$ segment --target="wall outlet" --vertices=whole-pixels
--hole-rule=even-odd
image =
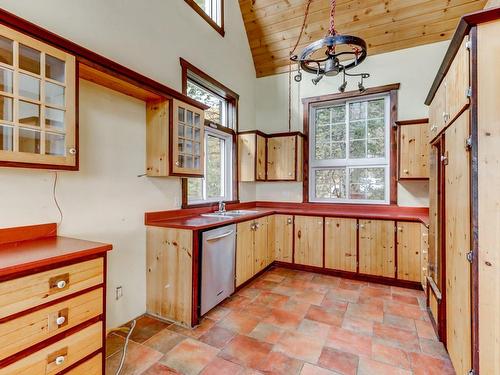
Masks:
[[[118,286],[117,288],[116,286],[115,294],[116,300],[118,300],[123,297],[123,290],[122,286]]]

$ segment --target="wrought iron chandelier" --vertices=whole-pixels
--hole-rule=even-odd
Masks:
[[[367,55],[367,47],[365,41],[358,37],[338,33],[335,28],[335,22],[336,0],[331,0],[330,23],[328,33],[324,38],[309,45],[298,55],[293,54],[300,40],[300,36],[295,47],[290,54],[290,61],[298,63],[298,71],[294,78],[295,82],[299,82],[303,79],[301,70],[317,75],[312,80],[313,84],[317,85],[325,76],[330,77],[343,73],[343,81],[339,88],[339,92],[344,92],[347,86],[346,76],[359,77],[358,90],[363,93],[365,89],[363,80],[371,76],[367,73],[347,73],[347,71],[357,66],[363,62]],[[309,9],[309,6],[312,0],[308,1],[304,21],[300,35],[302,35]]]

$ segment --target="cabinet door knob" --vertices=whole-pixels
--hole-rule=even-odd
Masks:
[[[62,280],[58,281],[56,285],[58,289],[63,289],[65,288],[67,284],[65,280]]]
[[[64,316],[61,316],[56,319],[56,324],[59,326],[65,323],[66,319]]]
[[[292,224],[292,218],[287,218],[287,224]]]
[[[76,148],[72,147],[70,149],[69,147],[69,152],[71,155],[75,155],[77,151]]]
[[[409,171],[408,169],[404,169],[403,171],[406,175],[407,173],[408,175]]]
[[[57,357],[56,357],[55,361],[54,361],[57,366],[62,365],[65,361],[65,357],[63,356],[59,356]]]

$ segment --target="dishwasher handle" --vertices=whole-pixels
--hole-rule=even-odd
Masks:
[[[224,238],[234,233],[234,230],[231,230],[231,231],[224,233],[220,235],[205,239],[207,240],[205,241],[213,241]]]

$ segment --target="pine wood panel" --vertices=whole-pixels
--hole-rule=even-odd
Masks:
[[[446,124],[447,105],[446,104],[446,84],[446,76],[438,89],[432,102],[429,108],[429,136],[431,140],[434,138],[445,128]]]
[[[370,0],[363,1],[337,0],[336,27],[341,34],[353,34],[363,38],[367,41],[369,55],[377,54],[450,39],[460,17],[465,14],[482,9],[487,0],[394,0],[390,1]],[[241,10],[258,77],[286,72],[289,64],[288,59],[289,53],[298,38],[304,15],[307,0],[239,0]],[[305,32],[300,41],[297,52],[301,50],[308,44],[324,36],[329,23],[330,0],[318,0],[312,2]]]
[[[470,236],[470,205],[469,201],[470,193],[470,165],[469,154],[465,147],[466,140],[469,135],[469,111],[465,111],[445,132],[448,163],[445,167],[445,202],[446,210],[445,214],[446,236],[446,294],[447,348],[455,370],[459,374],[465,374],[471,367],[471,289],[470,280],[471,266],[465,257],[471,247]]]
[[[429,290],[429,308],[433,318],[436,323],[440,322],[439,321],[438,319],[439,313],[439,306],[438,301],[436,297],[432,291],[430,287]]]
[[[256,152],[257,159],[256,162],[256,180],[262,181],[266,179],[266,138],[258,134],[256,136],[257,140],[255,141],[257,142],[256,147],[257,147]]]
[[[283,262],[292,263],[293,259],[293,238],[294,234],[293,229],[293,222],[294,218],[290,215],[274,215],[275,221],[275,260]]]
[[[453,120],[465,106],[469,105],[469,100],[467,93],[469,87],[470,63],[469,51],[466,47],[468,36],[463,39],[462,44],[455,57],[446,76],[446,99],[447,107],[446,111],[450,120]]]
[[[275,259],[276,249],[276,215],[271,215],[267,217],[268,221],[268,246],[267,257],[268,255],[267,265],[271,264]]]
[[[251,182],[255,181],[256,175],[256,164],[255,160],[256,156],[257,144],[256,135],[252,133],[253,134],[242,134],[238,135],[238,161],[239,165],[238,172],[239,175],[238,180],[242,182]]]
[[[323,217],[307,216],[295,216],[295,254],[294,258],[296,264],[308,265],[312,266],[323,267]]]
[[[419,223],[403,222],[397,222],[397,273],[398,279],[413,281],[421,281],[421,249],[422,243],[421,224]]]
[[[102,354],[99,354],[86,361],[73,369],[66,373],[66,375],[102,375]]]
[[[304,159],[303,146],[304,144],[303,137],[299,136],[297,136],[297,160],[295,168],[296,168],[296,180],[299,181],[303,181],[304,171]]]
[[[5,281],[0,283],[0,318],[2,318],[16,313],[57,299],[88,288],[103,283],[103,258],[96,259],[59,268],[11,280]],[[59,289],[56,285],[59,280],[66,280],[66,286]]]
[[[422,286],[425,292],[427,285],[427,276],[429,275],[428,270],[428,264],[429,242],[429,229],[425,225],[421,224],[421,270],[420,279]]]
[[[237,234],[236,257],[236,286],[239,286],[249,279],[254,275],[255,265],[254,243],[255,237],[254,239],[253,221],[248,221],[237,224]]]
[[[254,274],[259,272],[266,267],[269,263],[268,235],[268,217],[263,217],[255,220],[254,243],[255,265],[254,270]]]
[[[169,102],[166,100],[149,101],[146,105],[146,171],[148,176],[169,176]]]
[[[395,221],[369,220],[359,220],[359,273],[388,277],[395,277],[395,229]]]
[[[62,371],[66,368],[101,348],[102,338],[102,322],[98,322],[74,334],[40,350],[6,367],[0,369],[0,375],[51,375],[56,374]],[[58,366],[55,362],[56,356],[64,356],[64,362]]]
[[[357,264],[356,250],[357,248],[357,219],[325,218],[325,267],[327,268],[352,272],[356,272]]]
[[[268,139],[267,152],[268,152],[267,169],[267,180],[295,180],[296,164],[296,136],[280,136],[278,137],[272,137]]]
[[[0,360],[10,356],[44,340],[54,336],[103,313],[103,289],[98,289],[74,298],[28,314],[6,322],[0,325]],[[65,317],[65,322],[59,326],[56,322],[57,317]]]
[[[439,234],[438,207],[439,203],[438,188],[439,181],[438,174],[438,168],[440,156],[437,147],[431,147],[430,154],[429,204],[429,239],[428,270],[429,276],[432,277],[438,287],[441,288],[440,274],[438,261],[440,258],[438,255],[440,248]]]
[[[191,326],[192,302],[192,258],[193,254],[192,231],[188,230],[156,227],[147,227],[147,310],[150,314]]]
[[[480,304],[479,309],[479,365],[481,373],[490,374],[500,374],[500,368],[500,290],[500,217],[498,187],[500,186],[500,92],[499,88],[500,78],[500,71],[497,66],[500,52],[500,23],[496,22],[482,24],[478,26],[478,121],[478,215],[479,237],[478,244],[479,248],[478,255],[479,287],[478,291]]]
[[[427,123],[421,124],[399,126],[400,136],[400,144],[399,175],[400,179],[410,178],[429,178],[429,150],[430,146],[429,141],[429,128]]]

